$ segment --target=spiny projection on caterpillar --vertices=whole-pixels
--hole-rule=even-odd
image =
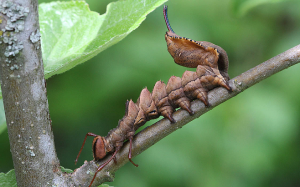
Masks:
[[[75,165],[84,146],[87,136],[95,136],[92,146],[94,159],[97,161],[103,159],[108,152],[113,152],[112,156],[104,163],[98,167],[89,186],[91,186],[98,172],[100,171],[112,160],[116,162],[116,155],[122,146],[125,140],[129,140],[130,144],[128,158],[131,163],[137,167],[138,165],[132,161],[132,143],[133,137],[137,129],[143,125],[149,120],[157,118],[161,115],[168,119],[173,123],[177,122],[173,119],[172,115],[176,108],[181,108],[187,111],[192,116],[194,113],[191,108],[191,101],[195,99],[199,99],[208,107],[209,105],[207,93],[216,87],[223,87],[230,91],[232,91],[228,84],[229,77],[227,72],[229,64],[228,57],[224,49],[212,43],[204,41],[197,41],[182,37],[175,34],[169,23],[167,13],[167,6],[164,6],[163,13],[168,30],[165,35],[168,50],[176,63],[182,66],[196,68],[196,72],[186,71],[183,73],[182,78],[173,76],[169,79],[167,85],[161,81],[156,82],[151,94],[147,88],[143,89],[136,103],[131,100],[126,102],[126,114],[119,122],[117,127],[111,130],[106,137],[99,136],[93,133],[87,133],[79,153],[75,161]]]

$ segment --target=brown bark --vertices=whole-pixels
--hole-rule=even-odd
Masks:
[[[1,29],[5,29],[3,33],[3,42],[0,46],[1,50],[0,60],[1,64],[0,69],[2,83],[1,85],[9,138],[10,142],[10,147],[18,186],[22,187],[35,186],[51,186],[57,183],[55,181],[58,177],[57,172],[60,171],[59,165],[59,161],[56,155],[54,144],[54,139],[49,115],[48,102],[46,92],[43,65],[41,47],[39,37],[38,4],[38,0],[15,0],[13,1],[1,1],[0,4],[4,9],[1,13],[2,24],[0,24]]]

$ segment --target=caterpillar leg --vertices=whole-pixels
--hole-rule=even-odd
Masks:
[[[224,79],[219,78],[218,76],[210,75],[204,75],[206,76],[202,76],[200,79],[202,86],[208,90],[211,90],[216,87],[220,86],[225,88],[229,91],[233,91],[232,90],[227,84]]]
[[[179,99],[174,102],[176,105],[177,106],[178,106],[184,110],[186,110],[190,115],[194,115],[194,111],[192,111],[191,106],[191,104],[188,98],[186,97]]]
[[[78,154],[75,161],[75,165],[76,165],[79,157],[85,144],[87,137],[87,136],[100,137],[102,137],[93,133],[90,132],[86,134],[84,141]]]
[[[115,156],[113,159],[115,164],[117,164],[117,161]]]
[[[219,84],[220,86],[225,88],[229,91],[232,91],[231,87],[230,87],[227,85],[228,83],[224,81],[224,80],[219,78],[218,82],[218,86]]]
[[[168,97],[167,91],[166,90],[166,86],[162,81],[158,81],[155,85],[152,92],[152,98],[157,108],[159,113],[163,116],[171,121],[171,123],[175,123],[176,122],[173,118],[172,115],[174,111],[174,109],[169,102]]]
[[[159,110],[161,114],[161,115],[170,120],[171,123],[175,123],[176,121],[172,116],[172,114],[174,110],[171,106],[166,106],[168,107],[159,108]]]
[[[109,160],[104,163],[98,167],[97,171],[96,171],[92,180],[89,186],[90,187],[91,187],[92,184],[98,172],[102,170],[113,158],[114,160],[116,155],[120,149],[120,147],[117,147],[115,151]]]
[[[136,164],[131,160],[132,158],[132,153],[131,155],[132,151],[132,144],[133,136],[130,136],[129,139],[130,144],[128,156],[129,161],[135,166],[138,167],[138,164]]]
[[[172,76],[169,80],[166,87],[166,91],[168,95],[169,103],[175,108],[179,107],[187,111],[191,115],[195,114],[194,113],[191,109],[190,107],[191,107],[190,101],[185,94],[182,85],[182,81],[180,77]]]
[[[185,71],[183,75],[182,76],[182,84],[185,95],[191,100],[198,99],[204,103],[206,107],[208,107],[210,106],[208,102],[207,93],[208,90],[204,88],[203,87],[199,78],[196,72],[189,71]],[[205,69],[201,68],[201,66],[200,65],[198,69],[198,73],[201,77],[202,76],[205,74]]]
[[[208,91],[201,91],[201,89],[199,89],[199,91],[198,89],[196,93],[195,91],[195,94],[197,98],[198,99],[204,103],[205,105],[205,107],[209,107],[210,105],[208,101],[207,92]]]

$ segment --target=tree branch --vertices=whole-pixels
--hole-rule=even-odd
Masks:
[[[212,109],[218,105],[240,93],[246,89],[280,71],[300,62],[300,45],[298,45],[280,54],[253,68],[230,80],[229,83],[234,92],[229,93],[225,88],[217,88],[209,92],[208,97],[211,107],[205,108],[204,104],[198,100],[192,101],[192,110],[196,112],[192,117],[185,110],[179,110],[174,113],[173,117],[177,121],[175,124],[171,124],[169,120],[163,119],[139,132],[139,133],[135,135],[133,142],[133,156],[136,156],[144,151],[171,133],[182,127],[191,121]],[[113,181],[115,172],[121,167],[129,161],[128,156],[129,145],[127,141],[117,155],[117,164],[110,162],[103,170],[98,173],[93,185],[96,186],[102,183]],[[76,186],[87,186],[89,185],[98,166],[105,162],[111,155],[110,153],[106,158],[99,162],[92,161],[86,162],[83,165],[70,175]]]
[[[51,186],[58,183],[60,168],[54,145],[54,139],[49,115],[48,102],[46,92],[39,31],[38,10],[38,0],[6,0],[0,2],[1,25],[0,26],[1,31],[0,60],[1,64],[0,71],[2,83],[1,85],[9,138],[10,142],[10,147],[18,186],[22,187],[35,186]]]

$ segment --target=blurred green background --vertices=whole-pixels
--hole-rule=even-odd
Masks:
[[[265,80],[226,102],[167,137],[140,155],[134,158],[134,162],[140,165],[137,169],[130,162],[117,172],[115,181],[108,184],[112,186],[141,186],[145,187],[160,186],[202,186],[206,187],[223,186],[253,187],[262,186],[300,186],[300,65],[298,64]],[[141,90],[146,86],[151,91],[156,81],[161,80],[166,82],[171,75],[181,76],[187,68],[176,65],[167,50],[164,35],[167,30],[164,21],[162,11],[163,7],[159,7],[147,17],[140,27],[119,43],[101,53],[89,61],[63,74],[52,77],[47,82],[50,111],[58,156],[63,167],[76,169],[74,162],[86,133],[91,132],[105,136],[109,130],[115,127],[124,114],[126,99],[136,100]],[[284,1],[277,3],[266,3],[253,7],[240,16],[241,11],[249,0],[192,0],[187,1],[171,0],[166,3],[169,7],[169,18],[172,28],[178,35],[201,41],[209,41],[222,47],[227,51],[230,61],[229,74],[232,78],[274,56],[300,43],[300,1]],[[0,135],[1,150],[0,159],[0,172],[6,172],[13,168],[8,139],[7,130]],[[104,14],[108,0],[87,0],[91,10]],[[86,160],[92,160],[91,137],[79,158],[79,166]],[[145,126],[150,125],[154,122],[148,122]]]

